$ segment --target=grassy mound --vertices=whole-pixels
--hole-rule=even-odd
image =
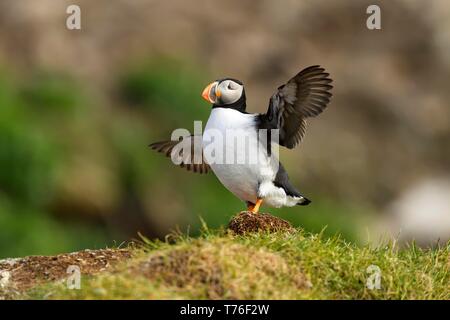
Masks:
[[[300,230],[292,232],[264,233],[250,233],[244,236],[236,236],[223,231],[212,232],[206,231],[200,238],[177,237],[168,242],[149,242],[143,247],[130,247],[127,254],[121,254],[121,260],[93,273],[84,271],[81,265],[81,290],[68,290],[65,281],[38,282],[33,288],[18,293],[18,298],[83,299],[283,299],[450,299],[450,274],[449,245],[434,250],[423,250],[413,246],[399,251],[392,246],[379,248],[359,247],[345,242],[338,237],[326,238],[319,234],[307,234]],[[380,269],[381,288],[369,289],[366,283],[373,275],[370,265]],[[92,255],[92,261],[87,261],[83,264],[96,264],[96,255]]]

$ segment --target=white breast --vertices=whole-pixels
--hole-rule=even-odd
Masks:
[[[255,123],[257,114],[246,114],[233,109],[225,108],[213,108],[205,128],[205,132],[209,129],[220,129],[218,130],[235,129],[254,128]]]
[[[275,163],[274,159],[266,157],[265,148],[258,148],[257,134],[255,125],[257,115],[253,114],[245,114],[232,109],[222,108],[213,109],[206,125],[203,137],[203,146],[205,153],[211,142],[216,140],[220,137],[223,143],[223,155],[222,159],[216,158],[216,162],[209,161],[207,154],[205,155],[210,166],[213,171],[224,186],[242,200],[247,201],[255,202],[258,194],[258,187],[261,182],[266,181],[272,181],[276,174],[278,162]],[[245,135],[247,140],[244,148],[238,148],[237,142],[229,137]]]

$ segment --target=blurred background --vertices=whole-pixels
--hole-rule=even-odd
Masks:
[[[212,229],[224,224],[245,206],[224,188],[212,174],[196,175],[175,167],[164,157],[146,147],[151,142],[168,139],[173,129],[181,127],[193,131],[193,120],[206,121],[211,108],[200,97],[201,90],[212,80],[226,75],[245,82],[249,112],[266,112],[269,98],[277,87],[306,66],[317,64],[324,66],[334,80],[334,96],[329,107],[320,117],[311,120],[304,142],[293,151],[281,150],[281,158],[294,184],[313,201],[310,206],[267,210],[310,231],[337,234],[356,243],[374,241],[388,234],[402,241],[414,239],[424,247],[450,238],[450,4],[447,0],[342,1],[270,1],[162,0],[108,1],[1,0],[0,5],[0,257],[46,254],[117,245],[137,237],[138,230],[149,238],[162,238],[176,228],[194,235],[198,233],[201,217]],[[71,3],[81,6],[81,30],[67,30],[66,9]],[[381,30],[368,30],[366,9],[371,3],[381,6]]]

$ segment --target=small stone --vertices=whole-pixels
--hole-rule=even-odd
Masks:
[[[0,269],[0,288],[4,288],[8,286],[9,284],[11,275],[9,271],[1,271]]]

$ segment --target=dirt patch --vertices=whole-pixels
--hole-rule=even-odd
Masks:
[[[223,284],[221,280],[221,276],[222,272],[220,267],[212,261],[212,257],[208,257],[205,253],[197,250],[187,249],[183,250],[179,249],[166,253],[168,254],[160,253],[152,256],[146,261],[141,264],[134,270],[139,274],[144,276],[152,280],[163,280],[167,285],[175,286],[181,289],[186,289],[193,286],[203,285],[206,291],[205,293],[207,297],[212,299],[221,297],[224,292]]]
[[[234,234],[241,235],[248,233],[267,232],[291,232],[295,231],[292,225],[287,221],[269,214],[263,213],[254,213],[247,211],[242,211],[236,216],[231,219],[228,225],[228,229],[232,231]]]
[[[179,290],[210,299],[262,299],[266,298],[265,294],[272,291],[285,290],[286,294],[291,294],[300,290],[310,288],[311,284],[298,266],[290,266],[281,255],[265,250],[238,244],[208,244],[194,245],[189,248],[181,248],[164,253],[160,252],[149,257],[134,268],[133,272],[139,275],[143,275],[147,278],[174,287]]]
[[[62,254],[54,256],[31,256],[23,258],[0,260],[0,298],[3,290],[4,296],[9,291],[15,291],[20,292],[31,288],[38,284],[65,279],[68,275],[67,271],[69,266],[78,266],[82,275],[89,275],[106,270],[118,262],[131,257],[130,251],[123,249],[104,249],[102,250],[87,250],[66,254]]]

